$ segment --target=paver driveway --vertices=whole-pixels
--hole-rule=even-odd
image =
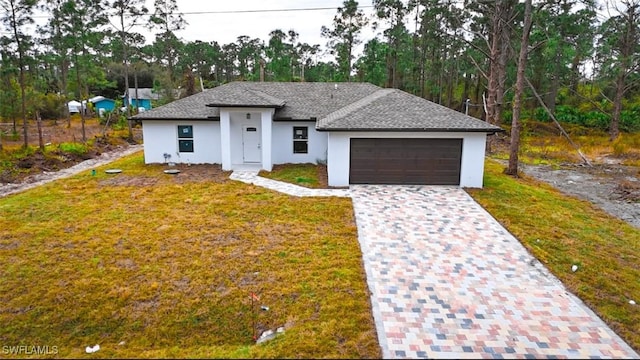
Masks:
[[[351,187],[359,235],[378,334],[385,358],[639,358],[637,354],[574,296],[568,293],[560,282],[529,254],[523,246],[467,194],[461,188],[426,186],[394,186],[362,185]]]

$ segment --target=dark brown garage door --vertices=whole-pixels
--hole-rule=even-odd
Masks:
[[[414,139],[352,138],[350,148],[350,183],[355,184],[417,184],[440,185],[459,185],[462,147],[462,139]]]

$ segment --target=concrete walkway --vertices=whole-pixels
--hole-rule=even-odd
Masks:
[[[576,297],[566,291],[562,284],[528,253],[525,248],[462,189],[450,187],[365,185],[351,187],[358,231],[377,330],[384,358],[639,358],[637,354]]]
[[[342,197],[349,197],[350,193],[349,189],[313,189],[273,180],[258,176],[259,170],[234,170],[231,175],[230,179],[252,184],[290,195],[302,197],[325,197],[329,196]]]

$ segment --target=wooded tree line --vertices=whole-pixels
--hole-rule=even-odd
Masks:
[[[522,113],[543,121],[553,118],[608,130],[613,140],[622,131],[640,131],[640,0],[597,2],[593,0],[547,0],[532,2],[530,27],[525,24],[526,1],[508,0],[477,1],[455,0],[376,0],[362,5],[355,0],[345,0],[334,16],[319,30],[326,44],[302,43],[295,29],[273,29],[267,41],[242,35],[229,44],[200,41],[184,42],[175,33],[188,25],[174,0],[155,0],[152,9],[147,9],[143,0],[0,0],[0,43],[0,118],[14,122],[14,133],[22,119],[26,143],[26,119],[45,118],[69,118],[66,102],[71,99],[84,100],[96,94],[118,99],[131,87],[155,87],[165,102],[231,81],[366,81],[380,86],[398,88],[496,124],[512,121],[519,58],[525,58],[527,66],[522,68]],[[46,15],[46,23],[32,32],[35,13]],[[149,44],[139,31],[141,25],[147,27],[156,36]],[[373,27],[380,35],[373,39],[362,39],[365,27]],[[374,16],[367,17],[361,6],[373,6]],[[363,53],[356,57],[356,48],[363,45]],[[522,49],[524,34],[528,44]]]

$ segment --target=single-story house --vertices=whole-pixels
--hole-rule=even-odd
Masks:
[[[164,163],[169,155],[172,163],[218,163],[225,171],[252,165],[271,172],[273,164],[296,163],[326,163],[329,186],[347,186],[351,184],[419,184],[458,185],[464,187],[482,187],[486,137],[503,129],[397,89],[384,89],[368,83],[308,83],[232,82],[170,103],[131,117],[142,122],[145,163]]]
[[[90,101],[94,106],[95,111],[101,116],[103,116],[106,111],[112,111],[115,107],[115,100],[106,98],[102,96],[96,96],[89,99],[89,103]]]
[[[124,95],[124,105],[127,106],[131,105],[132,106],[139,109],[144,108],[143,111],[152,109],[152,100],[157,100],[160,98],[159,94],[153,92],[153,88],[129,88]]]

